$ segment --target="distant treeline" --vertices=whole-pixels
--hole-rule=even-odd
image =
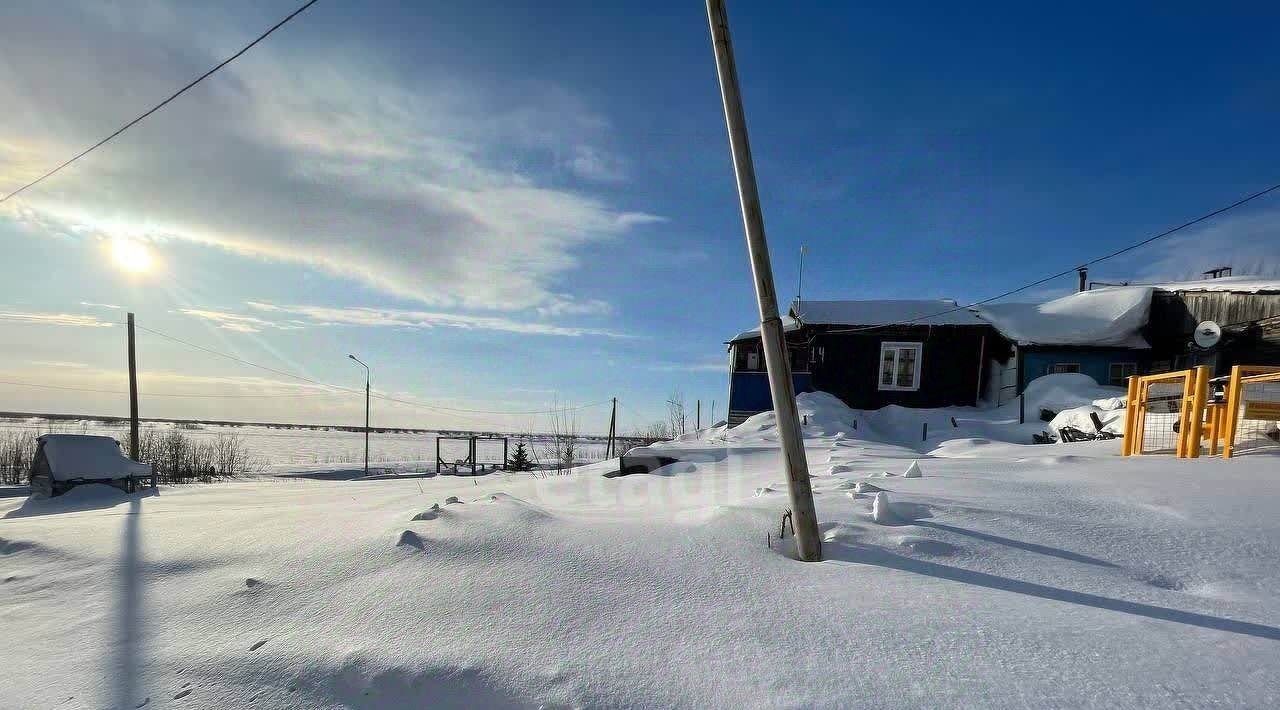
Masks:
[[[276,429],[295,429],[354,432],[361,433],[365,430],[362,426],[307,424],[219,420],[140,417],[139,422],[164,423],[179,425],[202,425],[232,427],[242,427],[249,426]],[[27,419],[36,418],[54,421],[89,421],[107,424],[126,424],[130,421],[128,417],[100,415],[20,412],[0,412],[0,419]],[[435,434],[449,436],[486,436],[517,436],[515,432],[405,428],[393,427],[370,427],[370,433],[425,434]],[[600,435],[578,434],[579,439],[591,441],[606,441],[608,436]],[[531,436],[537,438],[552,438],[554,433],[532,433],[520,432],[519,436]]]

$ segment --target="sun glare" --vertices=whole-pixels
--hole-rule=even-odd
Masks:
[[[113,239],[111,246],[112,256],[117,266],[125,271],[133,273],[141,273],[149,271],[153,262],[152,256],[147,246],[139,242],[127,239]]]

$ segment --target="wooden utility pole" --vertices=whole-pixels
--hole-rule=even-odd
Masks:
[[[366,387],[366,412],[364,430],[364,475],[369,476],[369,446],[370,424],[370,401],[371,387],[369,378],[367,372]]]
[[[695,431],[701,431],[701,401],[699,398],[696,402],[696,421]]]
[[[616,423],[617,401],[616,396],[612,400],[612,406],[609,427],[608,441],[606,454],[606,458],[612,458],[616,453]]]
[[[139,417],[135,339],[135,315],[130,311],[127,315],[127,356],[129,375],[130,418],[130,458],[136,461],[140,460],[139,433]]]
[[[798,558],[803,561],[821,561],[822,547],[795,398],[794,388],[777,298],[737,74],[732,49],[724,0],[706,0],[706,4],[726,122],[761,321],[761,335],[765,352],[766,368],[782,451],[783,462],[788,479]]]
[[[366,406],[364,432],[364,475],[369,476],[369,444],[370,422],[370,406],[371,378],[369,366],[353,354],[349,354],[348,357],[366,369]]]

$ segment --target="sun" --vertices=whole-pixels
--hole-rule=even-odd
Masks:
[[[150,270],[153,264],[153,257],[147,246],[140,242],[128,239],[115,238],[111,243],[111,252],[116,265],[123,270],[132,273],[144,273]]]

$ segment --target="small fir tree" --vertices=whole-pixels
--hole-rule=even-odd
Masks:
[[[515,449],[507,464],[509,470],[518,471],[527,471],[532,470],[534,466],[530,459],[524,442],[518,442]]]

